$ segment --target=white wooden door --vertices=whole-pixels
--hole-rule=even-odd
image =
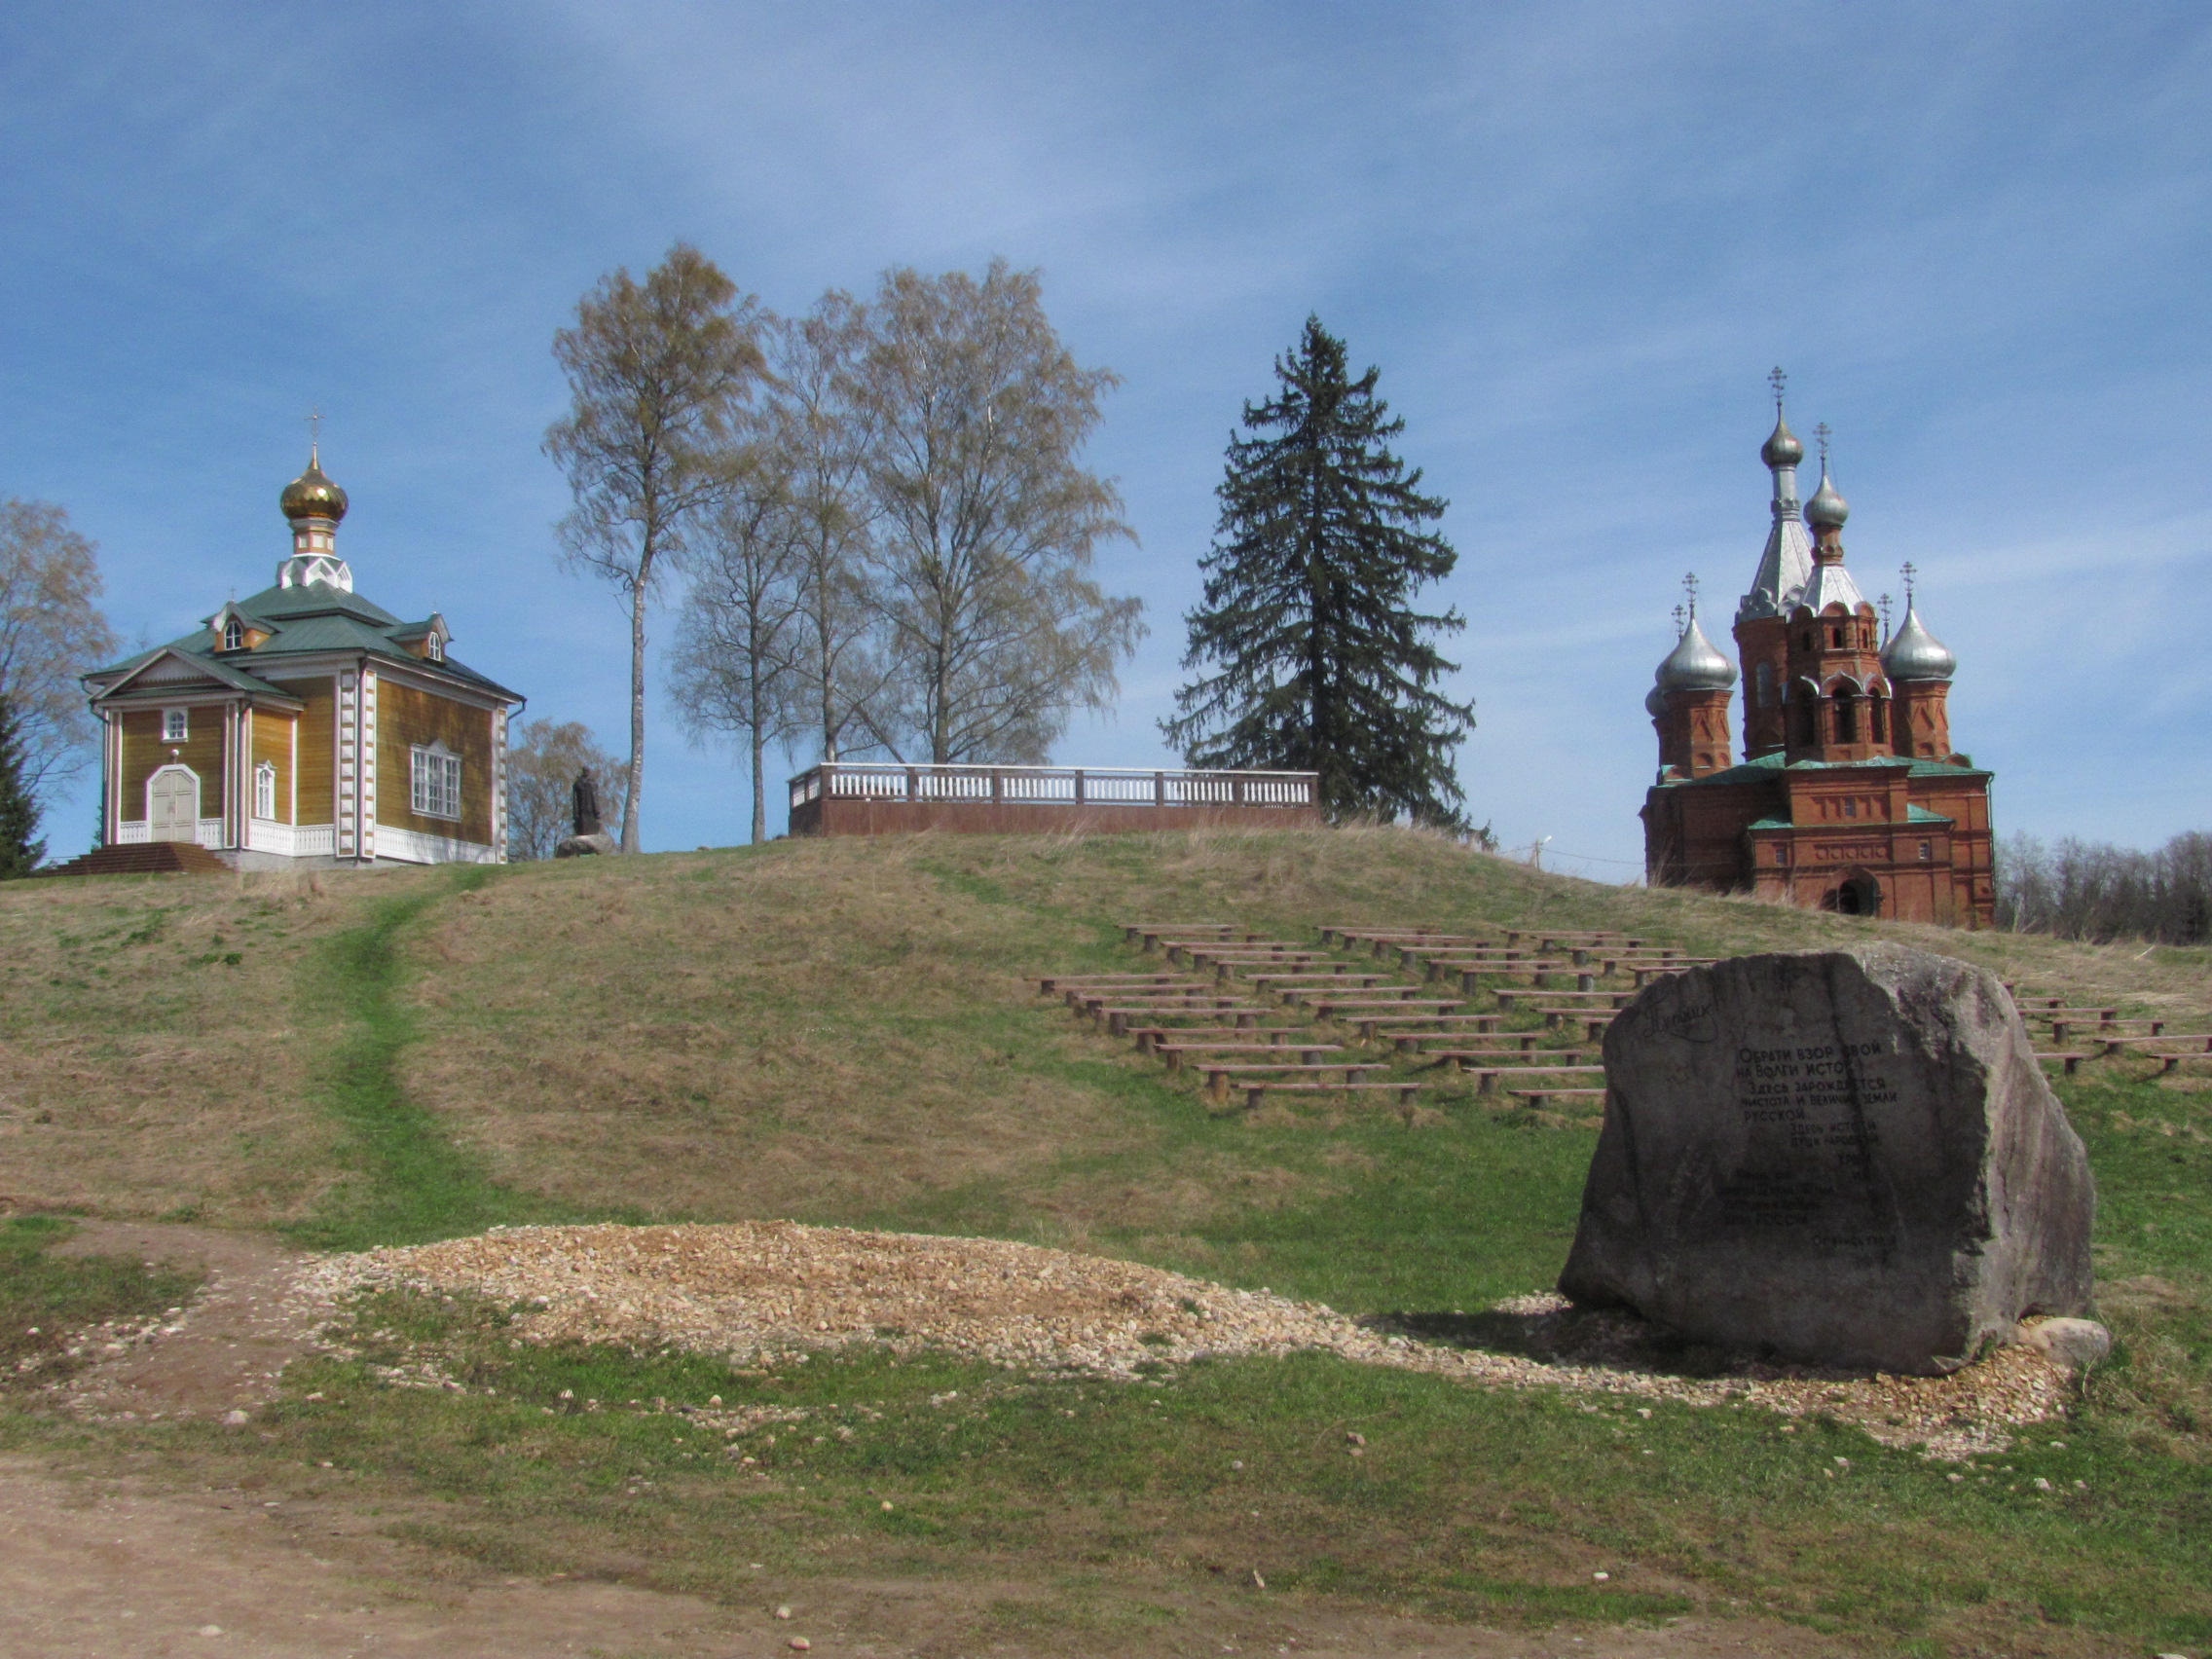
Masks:
[[[200,780],[189,768],[169,765],[155,773],[148,785],[149,834],[152,840],[193,841],[196,837],[200,803]]]

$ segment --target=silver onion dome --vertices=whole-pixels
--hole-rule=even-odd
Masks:
[[[1736,668],[1706,637],[1693,612],[1676,647],[1660,665],[1655,676],[1655,690],[1725,690],[1733,686],[1738,677]]]
[[[1806,451],[1801,441],[1797,439],[1788,426],[1782,412],[1778,407],[1776,427],[1760,448],[1760,460],[1771,469],[1795,466],[1803,461]]]
[[[1655,719],[1663,718],[1666,712],[1665,691],[1655,683],[1644,698],[1644,707],[1648,715]]]
[[[1807,522],[1816,527],[1839,528],[1848,520],[1849,504],[1835,488],[1824,463],[1819,486],[1813,497],[1807,501],[1804,509]]]
[[[1882,651],[1882,664],[1893,681],[1948,681],[1955,675],[1957,664],[1956,656],[1929,631],[1918,617],[1916,608],[1910,602],[1902,622]]]

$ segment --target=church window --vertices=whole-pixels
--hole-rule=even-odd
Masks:
[[[171,743],[187,741],[189,733],[188,710],[183,709],[167,709],[163,711],[163,741]]]
[[[1847,797],[1843,803],[1843,816],[1848,819],[1856,819],[1858,815],[1858,800],[1854,797]]]
[[[273,762],[263,761],[255,768],[253,816],[263,819],[273,819],[276,816],[276,770]]]
[[[412,751],[411,810],[422,816],[459,820],[461,816],[461,758],[446,750],[441,743],[428,746],[415,746]]]
[[[1919,862],[1932,862],[1932,842],[1928,840],[1921,840],[1918,844],[1917,855]]]
[[[1755,692],[1755,701],[1762,706],[1771,704],[1773,700],[1772,674],[1771,665],[1762,661],[1756,667],[1754,679]]]
[[[242,626],[239,619],[234,616],[226,621],[223,632],[224,649],[235,650],[240,648],[244,643],[244,635]]]
[[[443,644],[436,635],[432,634],[425,640],[425,656],[432,661],[443,661]]]

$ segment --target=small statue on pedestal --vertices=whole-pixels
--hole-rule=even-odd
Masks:
[[[596,783],[589,769],[580,770],[572,787],[572,833],[559,842],[555,850],[555,858],[617,854],[619,850],[613,839],[606,833],[602,826]]]

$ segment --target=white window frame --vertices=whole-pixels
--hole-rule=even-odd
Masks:
[[[462,758],[445,748],[441,741],[428,745],[416,745],[411,748],[411,811],[419,816],[458,822],[461,817]]]
[[[223,648],[227,650],[235,650],[244,647],[244,631],[242,623],[234,615],[225,621],[223,629]]]
[[[163,713],[163,741],[167,744],[189,741],[189,710],[184,708],[164,708]]]
[[[256,765],[254,776],[254,794],[253,813],[255,817],[266,820],[275,820],[276,816],[276,768],[273,762],[265,760]]]

